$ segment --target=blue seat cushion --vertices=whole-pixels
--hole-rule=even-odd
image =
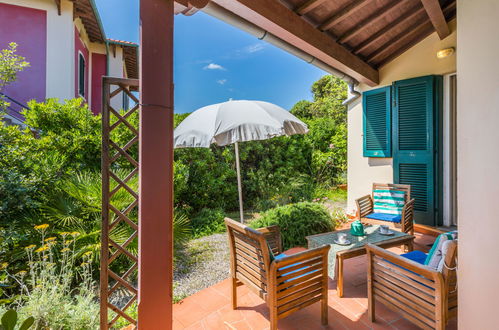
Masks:
[[[425,261],[427,257],[427,254],[421,251],[416,250],[403,254],[401,254],[401,256],[416,262],[420,264],[424,265]]]
[[[372,213],[364,217],[366,218],[385,221],[391,222],[398,223],[402,222],[401,221],[401,215],[390,214],[384,213]]]

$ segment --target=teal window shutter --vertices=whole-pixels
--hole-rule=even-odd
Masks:
[[[391,157],[392,150],[391,135],[391,86],[381,88],[363,92],[363,153],[364,157]]]

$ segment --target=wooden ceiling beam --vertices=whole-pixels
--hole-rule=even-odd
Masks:
[[[424,8],[418,4],[416,5],[421,7],[417,8],[412,8],[406,12],[406,13],[399,17],[394,21],[383,28],[357,46],[353,51],[354,54],[358,54],[360,53],[384,36],[392,30],[401,25],[411,20],[424,12]]]
[[[320,30],[325,31],[330,29],[336,24],[344,19],[348,16],[359,10],[369,3],[369,0],[355,0],[341,9],[336,13],[320,25],[319,28]]]
[[[439,36],[441,40],[445,38],[450,34],[450,30],[448,26],[442,9],[438,0],[421,0],[423,5],[434,28]]]
[[[315,28],[287,7],[278,1],[260,0],[212,0],[212,3],[217,5],[252,23],[264,30],[325,63],[361,82],[374,86],[379,83],[379,76],[378,71],[331,38]]]
[[[304,15],[309,12],[316,8],[328,0],[309,0],[307,1],[296,9],[296,13],[300,15]]]
[[[338,41],[341,43],[346,43],[361,32],[367,27],[375,23],[384,18],[388,15],[393,11],[401,7],[402,6],[408,4],[404,1],[397,1],[392,2],[374,12],[341,36]]]
[[[381,57],[388,53],[387,57],[394,58],[393,54],[400,54],[400,49],[405,50],[409,48],[403,49],[404,45],[408,45],[412,46],[416,42],[420,40],[419,37],[425,29],[432,25],[431,21],[430,21],[425,17],[424,19],[420,19],[415,22],[411,25],[379,47],[376,51],[369,55],[367,61],[370,63],[377,62],[377,64],[382,63],[386,63],[385,58]],[[449,14],[454,9],[457,3],[453,2],[446,6],[444,10],[444,14]],[[375,60],[380,58],[380,60]]]

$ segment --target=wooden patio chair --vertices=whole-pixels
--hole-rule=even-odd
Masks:
[[[270,309],[270,329],[277,329],[278,320],[316,302],[321,301],[321,320],[323,325],[328,325],[328,259],[329,245],[305,251],[289,256],[282,254],[282,246],[280,233],[278,225],[255,230],[231,219],[225,219],[230,244],[232,289],[232,308],[237,309],[237,286],[244,284],[252,291],[264,299]]]
[[[426,254],[420,251],[414,251],[423,255],[423,259],[404,257],[370,244],[367,245],[368,267],[368,294],[369,316],[372,322],[375,322],[375,301],[379,301],[389,308],[397,312],[416,325],[424,329],[444,329],[449,319],[457,316],[457,282],[456,271],[457,249],[457,239],[449,243],[447,253],[444,258],[444,263],[441,271],[423,264]]]
[[[383,225],[387,225],[390,227],[412,235],[414,234],[414,225],[413,221],[414,213],[414,204],[415,200],[411,198],[411,185],[378,183],[374,183],[373,188],[372,195],[366,195],[356,200],[357,208],[357,216],[360,221],[368,224]],[[402,214],[397,216],[378,212],[375,213],[374,201],[375,197],[374,195],[376,190],[381,190],[400,191],[404,192],[404,205],[402,210]]]

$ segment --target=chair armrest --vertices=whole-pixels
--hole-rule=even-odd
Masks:
[[[402,210],[401,224],[401,228],[403,232],[413,234],[414,232],[414,224],[413,220],[414,214],[414,209],[415,199],[411,199],[409,202],[405,203],[405,204]]]
[[[366,247],[369,265],[369,272],[371,273],[375,267],[373,257],[378,257],[381,261],[385,267],[383,271],[386,273],[401,273],[405,276],[418,279],[414,280],[424,282],[425,286],[424,278],[432,280],[437,284],[443,284],[443,277],[441,273],[434,269],[411,260],[384,249],[372,244],[368,243]]]
[[[263,234],[273,253],[275,255],[282,253],[282,240],[279,226],[275,225],[271,226],[256,229],[256,232],[257,231]]]
[[[373,213],[373,201],[371,195],[366,195],[362,197],[357,199],[356,198],[357,210],[357,215],[359,219],[359,220],[369,214]]]

